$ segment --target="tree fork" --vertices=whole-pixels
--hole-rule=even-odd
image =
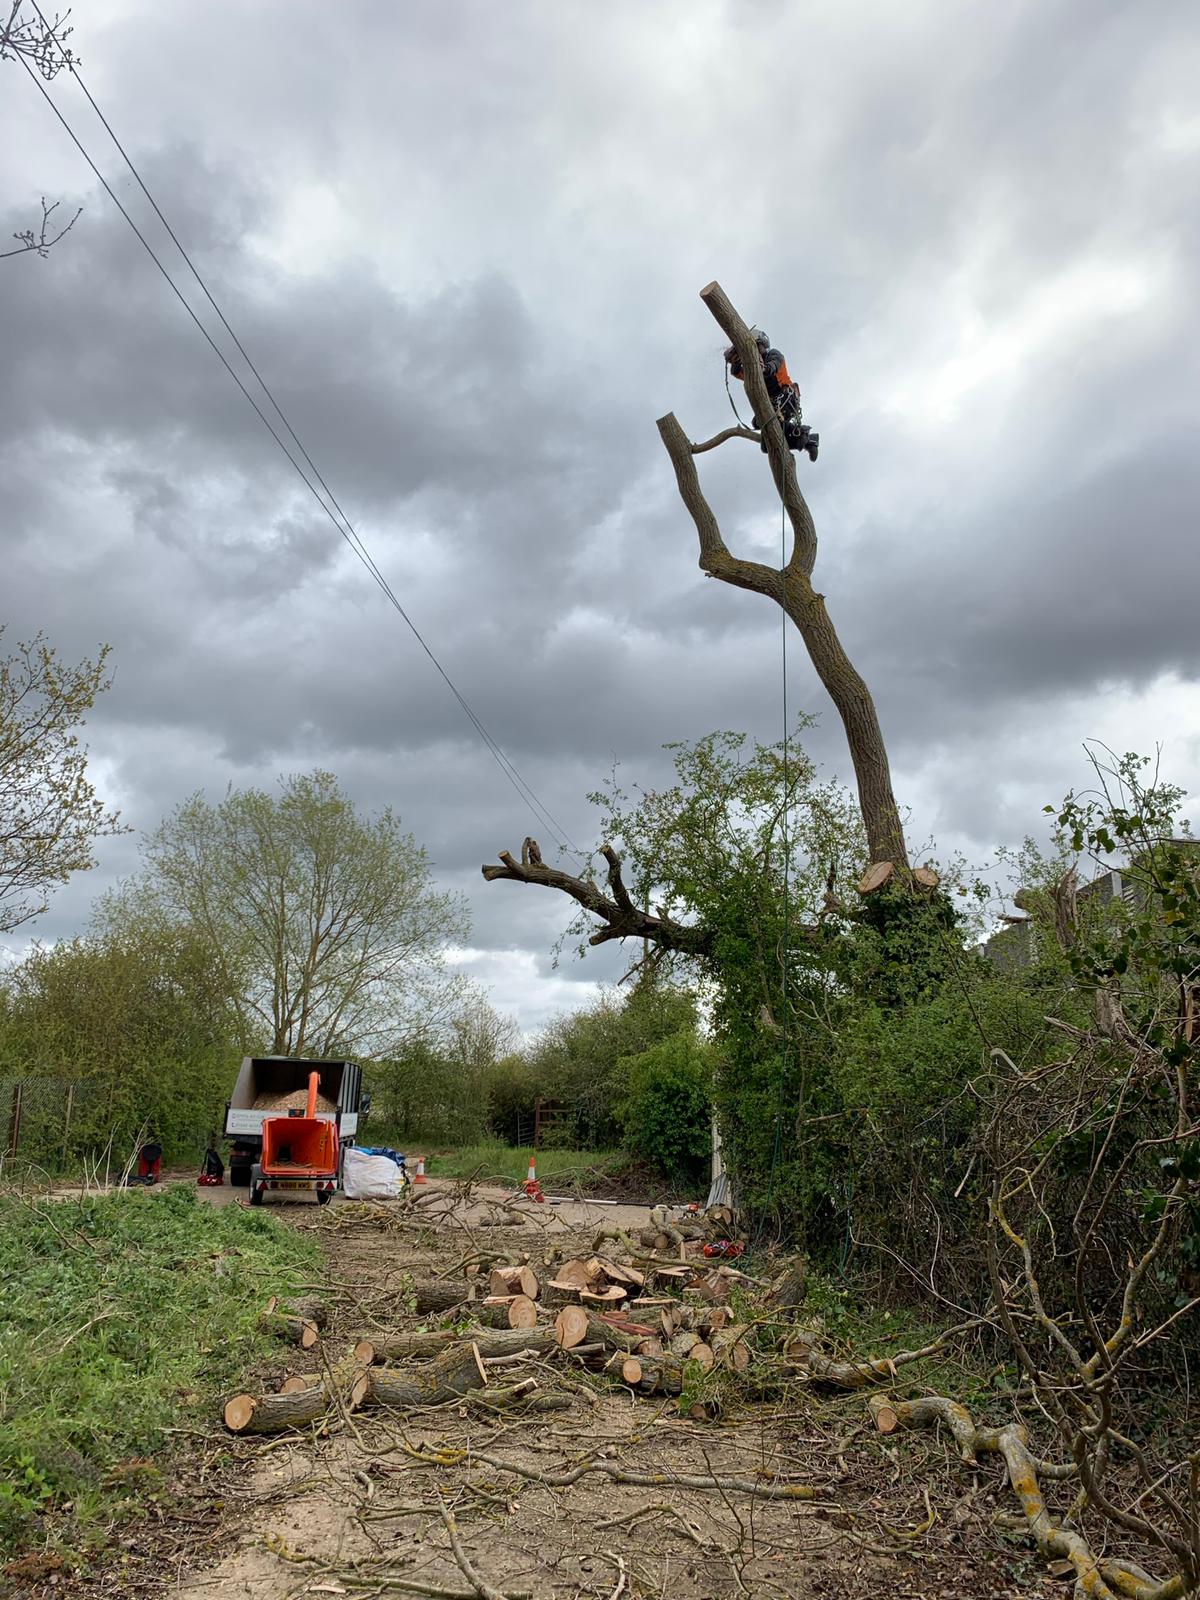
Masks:
[[[725,544],[717,520],[703,493],[693,458],[696,451],[672,412],[659,419],[656,425],[675,471],[680,496],[695,525],[700,545],[700,568],[718,580],[770,597],[782,608],[800,632],[814,667],[840,715],[849,745],[871,860],[908,869],[907,853],[885,745],[871,694],[847,655],[825,607],[824,596],[814,590],[810,579],[817,553],[816,527],[797,480],[794,460],[770,400],[752,332],[715,280],[700,291],[701,298],[738,353],[742,364],[746,391],[757,417],[768,418],[763,434],[772,473],[793,532],[792,553],[782,570],[734,556]]]

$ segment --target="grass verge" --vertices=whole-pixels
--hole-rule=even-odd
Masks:
[[[465,1178],[477,1172],[480,1179],[524,1183],[530,1159],[534,1152],[531,1147],[508,1147],[498,1143],[486,1143],[427,1155],[426,1170],[429,1175],[452,1178]],[[544,1188],[548,1185],[579,1186],[586,1190],[604,1187],[626,1164],[628,1158],[620,1151],[582,1151],[562,1149],[543,1149],[536,1152],[537,1175]]]
[[[157,1493],[161,1482],[161,1451],[171,1429],[212,1427],[212,1403],[266,1348],[255,1322],[266,1297],[313,1278],[320,1256],[311,1241],[263,1212],[199,1204],[193,1190],[182,1186],[159,1192],[129,1191],[106,1197],[30,1202],[0,1195],[0,1552],[11,1555],[35,1540],[77,1554],[100,1541],[115,1519]]]

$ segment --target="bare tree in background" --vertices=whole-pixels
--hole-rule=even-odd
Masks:
[[[145,870],[140,880],[107,899],[101,909],[101,930],[135,924],[156,916],[194,928],[207,942],[210,954],[239,1010],[245,1040],[281,1055],[383,1054],[414,1034],[432,1031],[456,1013],[463,980],[441,960],[446,946],[466,935],[465,908],[458,897],[435,891],[428,856],[390,810],[362,817],[330,773],[318,771],[281,780],[278,796],[257,789],[231,790],[215,807],[198,794],[183,804],[144,842]]]
[[[43,79],[50,81],[64,68],[69,69],[79,60],[63,42],[74,30],[66,24],[69,13],[55,14],[52,20],[46,21],[39,12],[32,16],[22,16],[23,0],[12,0],[7,18],[0,26],[0,60],[21,60],[28,70],[36,70]],[[81,212],[80,207],[66,224],[50,220],[61,202],[48,204],[43,196],[41,200],[42,217],[40,227],[14,231],[13,236],[18,242],[18,248],[0,252],[0,260],[32,253],[45,260],[51,248],[70,231]]]

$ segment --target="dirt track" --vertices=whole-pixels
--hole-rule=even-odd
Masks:
[[[529,1418],[481,1416],[454,1405],[420,1413],[360,1412],[320,1434],[230,1439],[232,1470],[209,1457],[210,1502],[222,1528],[176,1548],[171,1579],[155,1591],[191,1600],[278,1600],[309,1595],[528,1595],[537,1600],[646,1600],[761,1595],[837,1597],[900,1595],[979,1600],[1063,1591],[1030,1561],[1022,1540],[1009,1543],[988,1527],[995,1481],[989,1472],[964,1476],[936,1441],[913,1436],[896,1446],[865,1430],[861,1395],[822,1401],[802,1390],[784,1406],[744,1405],[717,1424],[682,1420],[674,1404],[587,1380],[571,1391],[570,1410]],[[329,1208],[292,1207],[286,1213],[296,1225],[316,1228],[327,1247],[330,1301],[335,1313],[324,1347],[335,1353],[353,1338],[418,1324],[402,1307],[407,1277],[447,1273],[480,1248],[533,1258],[568,1234],[586,1248],[598,1222],[638,1223],[641,1207],[526,1207],[519,1227],[477,1229],[484,1207],[461,1208],[438,1226],[372,1224],[337,1202]],[[504,1471],[503,1462],[548,1475],[587,1460],[606,1462],[623,1473],[693,1475],[812,1486],[816,1504],[763,1498],[736,1489],[621,1484],[591,1473],[562,1488]],[[269,1391],[289,1374],[318,1369],[314,1357],[283,1347],[277,1364],[254,1377]],[[464,1555],[485,1586],[474,1589],[451,1550],[442,1507],[453,1512]],[[550,1391],[563,1384],[562,1366],[531,1362],[519,1367]],[[208,1196],[229,1204],[229,1190]],[[440,1464],[417,1457],[437,1451]]]

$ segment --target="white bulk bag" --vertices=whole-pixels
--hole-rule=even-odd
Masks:
[[[401,1185],[400,1169],[397,1164],[386,1156],[369,1154],[351,1147],[345,1150],[343,1164],[343,1186],[345,1195],[349,1198],[366,1200],[393,1199],[398,1197]]]

